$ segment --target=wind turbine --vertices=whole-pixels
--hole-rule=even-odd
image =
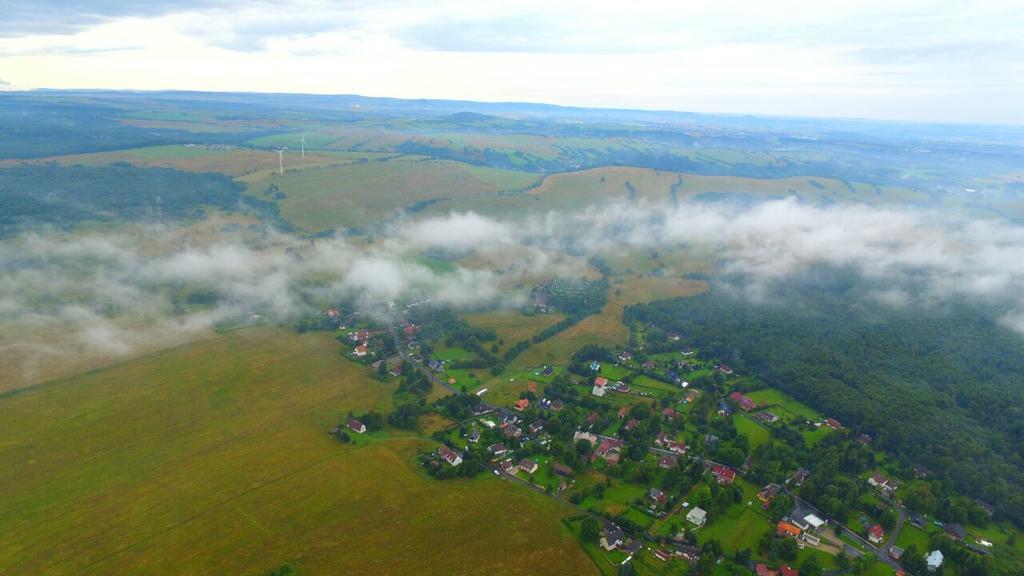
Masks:
[[[301,147],[301,157],[304,161],[304,146],[305,142],[304,137],[304,133],[301,137],[300,141]]]
[[[283,175],[283,155],[284,151],[288,149],[287,147],[283,147],[278,149],[277,150],[277,151],[279,155],[279,164],[280,174]]]

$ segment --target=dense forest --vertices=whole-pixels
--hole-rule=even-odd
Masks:
[[[227,176],[215,173],[196,174],[167,168],[140,168],[123,163],[100,167],[41,165],[28,165],[0,170],[0,235],[10,234],[20,228],[48,224],[60,227],[68,227],[85,220],[106,220],[179,219],[202,216],[203,207],[214,207],[226,210],[236,210],[244,204],[259,211],[274,211],[272,204],[242,196],[245,187]]]
[[[998,324],[986,310],[958,303],[939,309],[913,306],[895,309],[866,305],[860,287],[840,274],[830,280],[786,286],[784,301],[757,303],[731,296],[728,290],[717,289],[697,297],[633,306],[626,311],[627,319],[678,333],[705,354],[725,360],[739,373],[751,375],[810,404],[848,425],[873,433],[878,446],[897,456],[904,466],[924,465],[938,485],[994,503],[997,515],[1024,525],[1024,338]]]

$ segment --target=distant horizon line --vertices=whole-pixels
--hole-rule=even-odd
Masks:
[[[452,98],[382,96],[353,93],[319,92],[296,92],[237,90],[231,91],[182,88],[138,89],[130,88],[52,88],[46,87],[24,88],[12,88],[0,89],[0,94],[60,92],[71,93],[78,92],[142,94],[183,93],[218,95],[291,96],[304,96],[326,98],[356,98],[405,102],[463,103],[488,106],[526,106],[565,110],[663,115],[718,116],[724,117],[772,120],[838,121],[852,123],[902,124],[920,126],[952,126],[992,128],[1024,128],[1024,123],[1006,122],[1002,123],[970,121],[897,119],[859,116],[828,116],[794,115],[748,112],[718,112],[656,108],[637,108],[606,106],[591,106],[533,101],[458,99]]]

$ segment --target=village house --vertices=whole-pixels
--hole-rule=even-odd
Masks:
[[[881,543],[884,539],[884,530],[878,523],[868,529],[868,540],[873,544],[877,544]]]
[[[629,362],[632,358],[632,354],[627,351],[623,351],[618,354],[618,360],[623,363]]]
[[[887,493],[891,493],[898,489],[898,483],[890,479],[889,479],[879,472],[876,472],[868,478],[867,483],[871,486],[879,489]]]
[[[598,437],[594,434],[587,432],[577,430],[573,436],[573,440],[574,444],[581,441],[585,441],[593,445],[598,442]]]
[[[744,394],[739,392],[734,392],[729,395],[729,398],[736,402],[744,412],[748,412],[756,408],[756,403]]]
[[[613,389],[617,392],[626,394],[630,392],[630,388],[629,384],[618,380],[615,384]]]
[[[514,474],[516,467],[516,465],[512,462],[511,458],[507,458],[499,463],[499,468],[502,473],[509,474]]]
[[[574,472],[572,468],[564,464],[560,463],[554,463],[552,466],[552,470],[555,474],[560,476],[567,477],[572,476]]]
[[[544,429],[546,422],[543,420],[536,420],[529,425],[528,429],[531,434],[536,434]]]
[[[533,474],[538,470],[538,465],[535,461],[525,458],[520,461],[519,466],[520,470],[528,474]]]
[[[618,463],[620,456],[620,451],[624,441],[610,438],[604,438],[601,442],[596,451],[596,455],[602,458],[609,464],[613,465]]]
[[[357,357],[361,358],[367,356],[368,352],[367,344],[361,344],[353,349],[353,354]]]
[[[607,552],[615,549],[623,543],[623,532],[617,525],[611,522],[606,522],[600,539],[600,544]]]
[[[687,451],[687,447],[685,443],[686,442],[668,441],[666,445],[668,450],[674,453],[679,454],[683,454]]]
[[[686,520],[700,528],[705,524],[707,517],[707,512],[701,508],[695,506],[686,514]]]
[[[699,561],[701,556],[701,549],[695,546],[685,543],[676,543],[674,549],[674,554],[680,557],[689,563],[693,563]]]
[[[758,576],[778,576],[778,571],[774,570],[768,568],[766,564],[758,563],[755,567],[755,574]]]
[[[536,393],[537,391],[537,383],[532,381],[527,383],[527,391],[532,393]]]
[[[603,397],[606,393],[606,380],[602,378],[595,379],[594,385],[592,389],[592,395],[599,397]],[[599,381],[604,381],[603,383]]]
[[[462,463],[462,455],[446,446],[442,445],[438,450],[438,455],[454,468]]]
[[[777,415],[769,411],[763,411],[754,415],[754,418],[758,421],[764,424],[772,424],[777,422],[781,419]]]
[[[734,483],[736,472],[728,467],[717,465],[712,465],[711,474],[716,480],[720,484],[728,485]]]
[[[942,552],[939,550],[934,550],[929,553],[925,558],[927,569],[930,571],[934,571],[941,567],[944,559]]]
[[[624,430],[628,432],[634,430],[638,427],[638,420],[634,418],[627,421],[624,426]]]
[[[353,417],[349,417],[347,421],[347,427],[355,433],[362,434],[366,432],[366,426],[361,422]]]
[[[888,552],[889,557],[894,560],[899,561],[902,559],[904,553],[903,549],[897,546],[892,546]]]
[[[558,399],[552,401],[550,405],[550,409],[554,412],[560,412],[564,408],[564,404],[562,400]]]
[[[653,556],[659,560],[665,562],[671,559],[671,554],[663,549],[657,549],[653,551]]]
[[[732,375],[734,370],[730,367],[726,365],[722,364],[717,367],[718,370],[722,373],[726,375]]]
[[[675,409],[671,407],[667,407],[662,411],[662,415],[669,420],[673,420],[679,413]]]
[[[659,467],[663,469],[673,469],[677,467],[678,462],[676,457],[670,455],[668,456],[664,456],[659,459]]]
[[[661,505],[665,504],[668,500],[668,495],[662,490],[658,488],[651,488],[648,493],[648,497],[653,503],[657,505]]]
[[[780,568],[779,572],[779,576],[799,576],[798,570],[784,564]]]
[[[647,371],[652,371],[655,367],[655,363],[651,360],[647,360],[642,364],[642,368]]]
[[[600,371],[601,365],[597,360],[595,360],[590,363],[589,367],[592,371],[596,372]]]
[[[517,400],[514,404],[514,408],[518,411],[522,412],[528,408],[530,403],[528,399],[524,398]]]
[[[495,456],[500,456],[508,452],[506,446],[502,443],[496,443],[488,446],[488,452]]]
[[[946,534],[956,541],[963,541],[967,535],[966,531],[963,526],[957,523],[946,523],[943,528]]]
[[[757,495],[758,500],[762,503],[763,507],[767,508],[778,494],[781,489],[779,485],[772,483],[765,486]]]
[[[474,428],[467,433],[467,441],[471,443],[478,443],[480,439],[481,435],[478,429]]]
[[[866,446],[870,444],[872,440],[871,436],[865,433],[862,433],[858,435],[857,439],[861,444]]]
[[[779,521],[775,530],[777,535],[783,537],[789,537],[798,538],[802,531],[800,528],[795,525],[785,521]]]
[[[845,427],[838,421],[832,418],[827,418],[824,423],[829,427],[835,430],[841,430]]]
[[[802,522],[798,521],[792,522],[806,532],[803,536],[804,536],[806,540],[807,532],[819,533],[818,532],[823,526],[827,525],[827,522],[816,515],[812,513],[805,516]]]
[[[801,486],[802,484],[810,474],[809,470],[805,468],[798,468],[791,478],[787,480],[787,485],[791,480],[795,486]]]
[[[636,554],[642,549],[643,545],[641,541],[636,539],[630,539],[619,549],[621,550],[630,556],[634,556]]]

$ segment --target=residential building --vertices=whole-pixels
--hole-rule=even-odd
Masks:
[[[687,513],[686,520],[699,527],[704,525],[706,521],[707,512],[701,508],[696,506]]]

